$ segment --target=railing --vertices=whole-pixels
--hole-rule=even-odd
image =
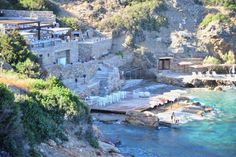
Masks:
[[[29,43],[29,47],[33,49],[42,48],[44,48],[58,45],[64,43],[73,41],[75,40],[63,40],[58,38],[56,39],[40,40],[34,41],[30,41]]]

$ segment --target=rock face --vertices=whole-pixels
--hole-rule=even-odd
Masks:
[[[236,47],[235,43],[236,39],[236,27],[235,25],[231,25],[227,23],[223,23],[219,21],[213,21],[205,28],[198,31],[197,36],[200,42],[204,45],[206,45],[206,49],[210,54],[217,55],[221,55],[231,51],[234,53],[236,53]]]
[[[128,123],[136,125],[146,126],[151,127],[157,127],[159,124],[159,119],[156,115],[152,113],[147,111],[143,112],[135,111],[130,111],[126,113],[126,119],[125,119]]]

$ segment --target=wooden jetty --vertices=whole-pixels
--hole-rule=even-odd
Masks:
[[[100,106],[95,104],[90,106],[92,112],[110,113],[125,114],[126,114],[127,111],[141,111],[139,112],[145,111],[149,109],[151,109],[157,106],[162,106],[170,102],[174,102],[179,99],[181,95],[181,91],[179,90],[172,90],[172,91],[161,94],[163,95],[158,95],[152,96],[148,98],[143,98],[137,97],[139,98],[134,98],[131,96],[119,102],[111,104],[104,106]]]

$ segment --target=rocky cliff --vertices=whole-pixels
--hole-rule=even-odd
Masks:
[[[224,54],[230,51],[235,53],[235,12],[232,8],[231,10],[219,5],[224,3],[203,3],[206,1],[190,0],[167,0],[161,1],[165,5],[158,6],[151,12],[151,16],[156,17],[164,17],[168,22],[164,25],[159,25],[158,29],[151,29],[153,28],[146,29],[146,27],[128,30],[124,27],[118,29],[118,34],[115,26],[114,29],[106,30],[103,29],[99,31],[108,31],[113,32],[113,43],[112,52],[116,53],[121,51],[124,53],[130,52],[135,54],[134,56],[133,64],[141,66],[144,69],[156,69],[158,58],[167,56],[174,57],[174,65],[176,64],[185,58],[205,58],[205,56],[210,55],[216,56],[220,54]],[[127,1],[108,0],[99,0],[83,1],[79,0],[75,1],[65,0],[60,0],[56,2],[61,5],[61,15],[72,15],[80,19],[93,28],[100,29],[101,21],[105,21],[110,17],[114,16],[117,18],[120,16],[115,16],[121,12],[126,13],[127,7],[131,8],[137,4],[135,3],[126,4]],[[200,26],[205,17],[209,14],[219,14],[219,13],[228,18],[232,22],[227,22],[223,20],[215,18],[204,27]],[[132,38],[132,47],[127,48],[126,43],[130,35]],[[230,0],[230,4],[235,5],[236,2]],[[109,28],[109,23],[108,21],[107,28]],[[143,3],[147,3],[151,1],[146,1]],[[130,15],[121,15],[125,17]],[[124,18],[123,21],[125,23]]]

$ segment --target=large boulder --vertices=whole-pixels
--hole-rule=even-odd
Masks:
[[[143,112],[135,111],[128,111],[126,114],[126,120],[125,118],[126,122],[127,122],[131,124],[144,126],[153,127],[157,127],[159,124],[159,118],[154,114],[148,111]]]
[[[113,145],[111,144],[106,143],[101,141],[97,141],[99,142],[99,146],[102,151],[106,153],[112,153],[110,152],[116,153],[120,153],[119,149]]]
[[[193,79],[195,80],[192,80],[191,84],[195,87],[203,87],[204,85],[202,81],[198,79]]]
[[[223,91],[223,90],[222,86],[218,86],[214,88],[214,91]]]
[[[1,59],[0,60],[0,69],[5,70],[13,70],[12,66],[8,63],[4,61]]]

